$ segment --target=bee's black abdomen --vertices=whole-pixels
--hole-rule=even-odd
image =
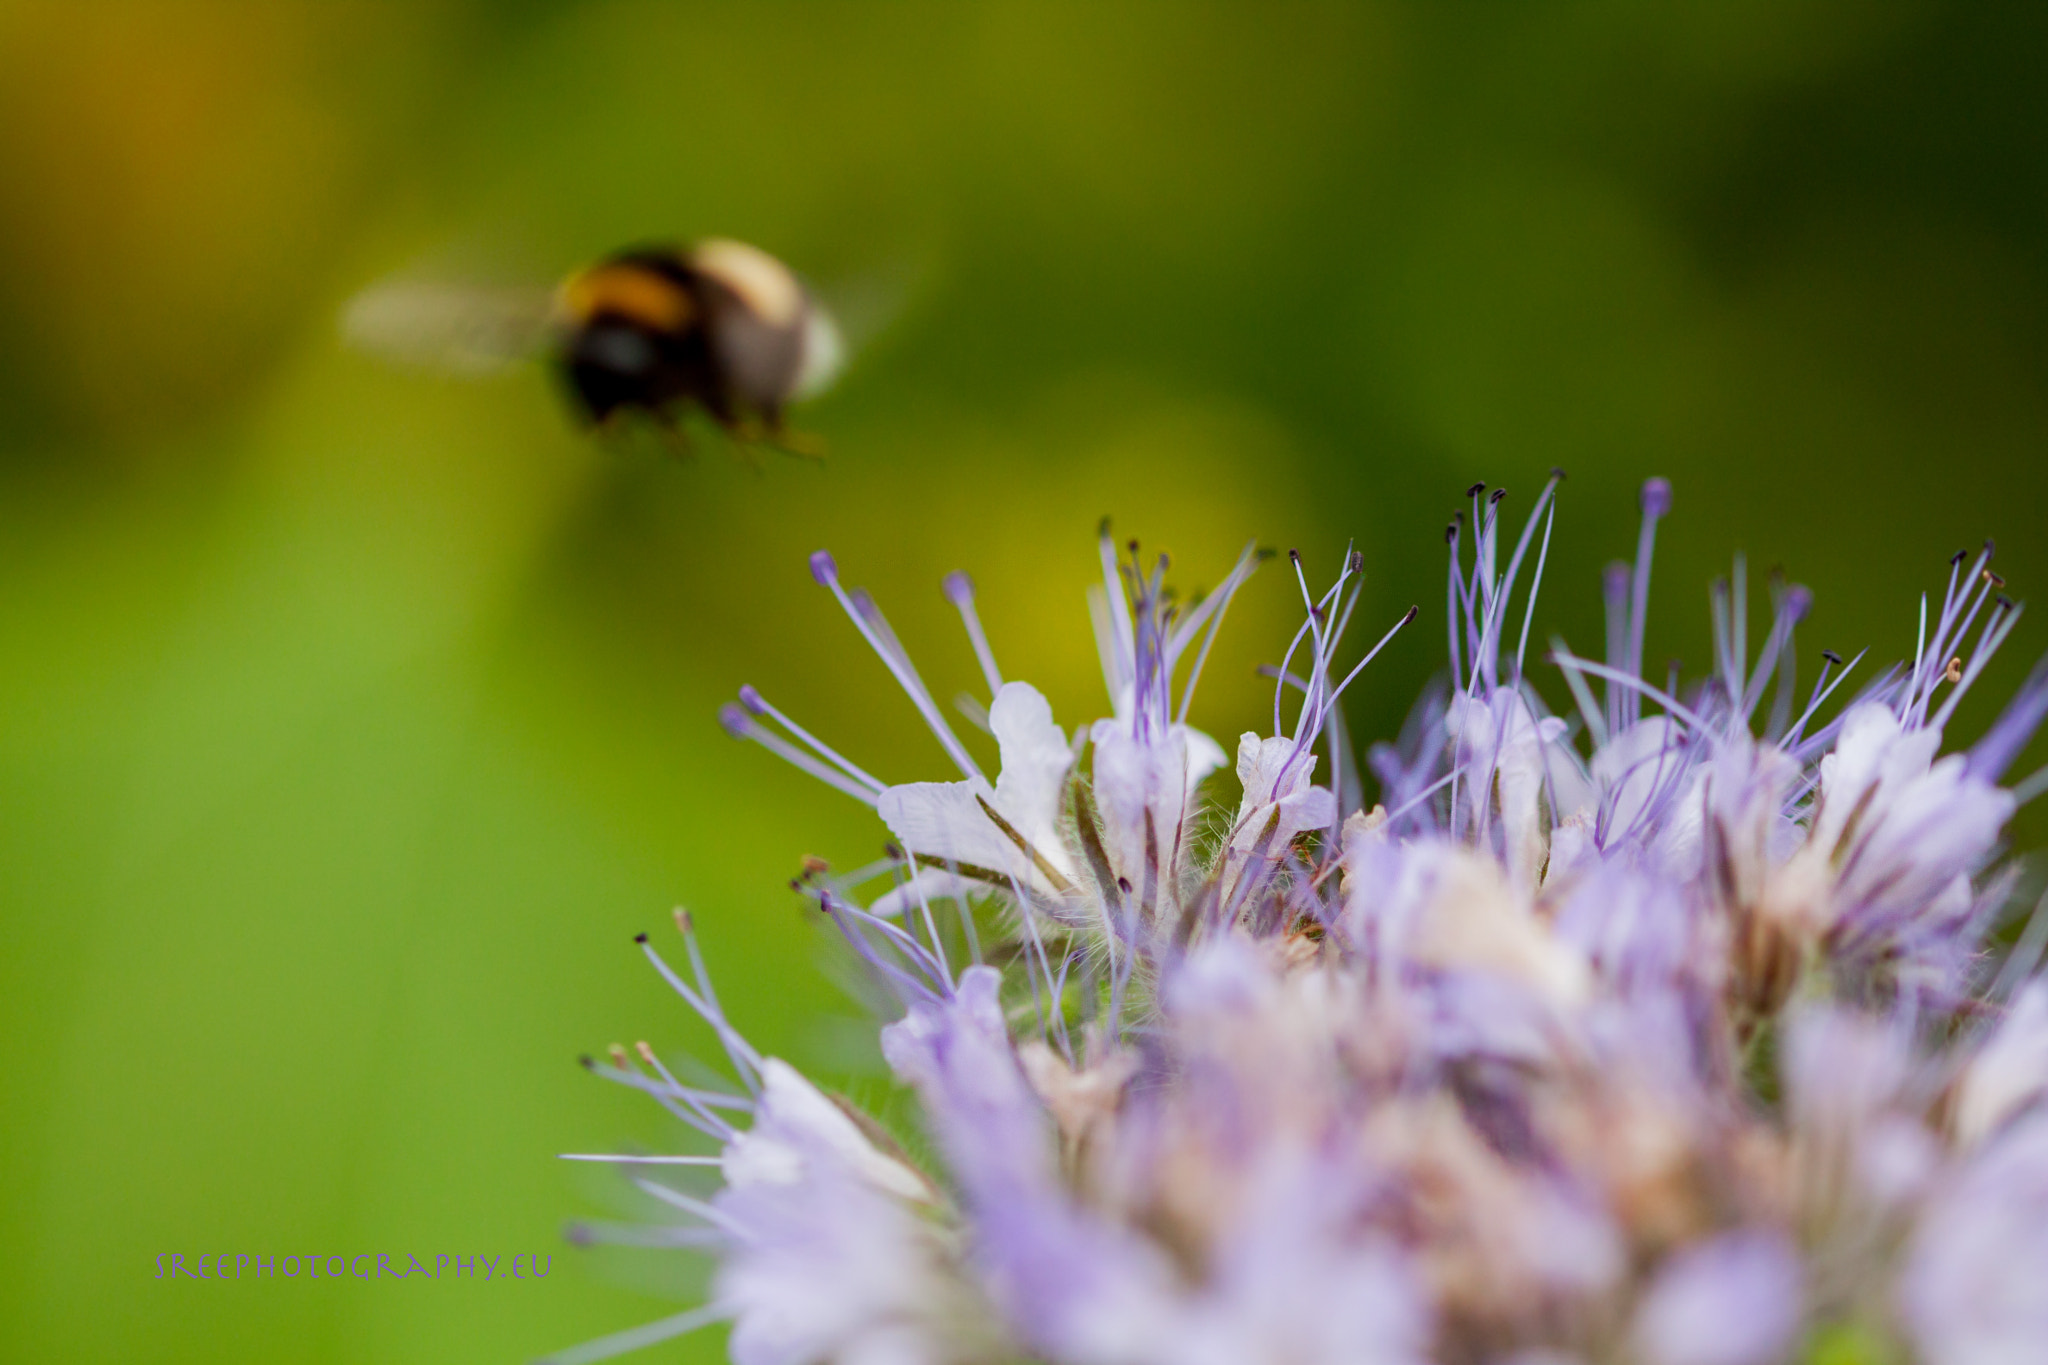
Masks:
[[[570,338],[562,359],[564,376],[579,407],[590,420],[601,423],[617,409],[643,404],[654,372],[659,362],[653,343],[643,330],[622,322],[601,322],[587,325]]]
[[[620,409],[641,409],[659,415],[686,399],[700,401],[717,416],[725,406],[713,378],[701,334],[694,330],[680,334],[659,332],[623,318],[599,316],[569,335],[562,359],[563,373],[576,401],[592,421],[601,422]]]

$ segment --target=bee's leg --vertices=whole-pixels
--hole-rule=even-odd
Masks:
[[[719,420],[730,438],[732,447],[737,456],[744,460],[755,475],[764,477],[767,471],[758,449],[764,438],[758,424],[747,414],[735,412]]]
[[[648,426],[663,451],[680,460],[694,460],[697,452],[695,445],[683,423],[672,413],[660,412],[651,414]]]
[[[738,402],[732,394],[715,390],[699,396],[706,415],[724,431],[736,453],[744,459],[758,475],[766,472],[755,447],[761,439],[758,423],[750,410]]]
[[[799,432],[788,427],[779,408],[764,411],[763,418],[766,429],[765,442],[782,451],[798,457],[822,462],[826,456],[826,444],[822,438],[812,433]]]
[[[753,474],[758,477],[765,477],[767,470],[765,461],[761,458],[758,441],[735,430],[733,443],[733,448],[738,456],[743,459]]]
[[[588,429],[598,443],[615,455],[623,455],[632,448],[633,427],[619,411],[615,410],[589,424]]]

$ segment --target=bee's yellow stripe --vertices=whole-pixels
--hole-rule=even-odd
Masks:
[[[601,313],[616,314],[657,331],[677,331],[691,320],[695,308],[687,291],[677,282],[635,263],[617,263],[597,266],[574,275],[562,285],[559,298],[562,312],[573,322],[580,324]]]

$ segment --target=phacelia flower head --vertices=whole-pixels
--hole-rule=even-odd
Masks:
[[[1189,725],[1191,698],[1231,602],[1265,557],[1249,547],[1212,592],[1177,596],[1166,561],[1100,535],[1101,582],[1089,601],[1107,694],[1101,717],[1064,727],[1041,692],[1001,670],[964,573],[944,581],[988,690],[956,707],[986,743],[955,728],[877,606],[821,551],[811,569],[932,731],[957,772],[884,782],[746,687],[721,722],[874,810],[890,839],[884,860],[840,875],[814,862],[796,883],[891,1003],[880,1049],[921,1117],[902,1137],[747,1043],[726,1019],[684,915],[681,969],[642,938],[650,962],[719,1040],[727,1083],[640,1046],[592,1069],[646,1093],[696,1135],[685,1152],[611,1158],[660,1218],[578,1233],[714,1258],[705,1305],[557,1356],[586,1362],[721,1321],[739,1365],[1534,1365],[1773,1365],[1863,1348],[1932,1365],[1992,1365],[2048,1356],[2048,985],[2035,980],[2048,914],[1998,944],[2015,877],[1995,862],[2018,795],[1999,782],[2048,709],[2048,674],[2039,669],[1975,748],[1943,754],[1943,729],[2020,616],[1983,553],[1955,559],[1938,610],[1923,601],[1916,657],[1841,693],[1860,665],[1828,651],[1802,693],[1795,633],[1812,605],[1804,587],[1772,581],[1769,624],[1753,652],[1745,565],[1713,587],[1714,665],[1702,679],[1649,675],[1643,655],[1656,527],[1673,505],[1664,481],[1645,484],[1637,556],[1604,574],[1607,635],[1599,658],[1532,632],[1562,474],[1511,533],[1501,492],[1476,485],[1448,533],[1447,672],[1361,772],[1340,706],[1345,691],[1417,616],[1357,624],[1361,559],[1349,553],[1320,591],[1290,554],[1304,620],[1270,667],[1275,703],[1230,747]]]

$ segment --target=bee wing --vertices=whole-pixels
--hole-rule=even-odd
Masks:
[[[847,354],[844,336],[830,312],[814,300],[806,315],[800,364],[792,392],[793,399],[801,401],[817,396],[831,387],[845,367]]]
[[[798,400],[813,397],[829,389],[855,357],[861,354],[906,311],[909,302],[932,273],[926,260],[906,256],[851,276],[839,277],[823,290],[807,286],[811,302],[804,339],[802,359],[793,395]]]
[[[540,354],[550,338],[553,319],[553,291],[534,287],[448,284],[417,280],[391,280],[369,287],[347,303],[339,323],[343,338],[350,346],[398,364],[466,375],[487,375]]]

